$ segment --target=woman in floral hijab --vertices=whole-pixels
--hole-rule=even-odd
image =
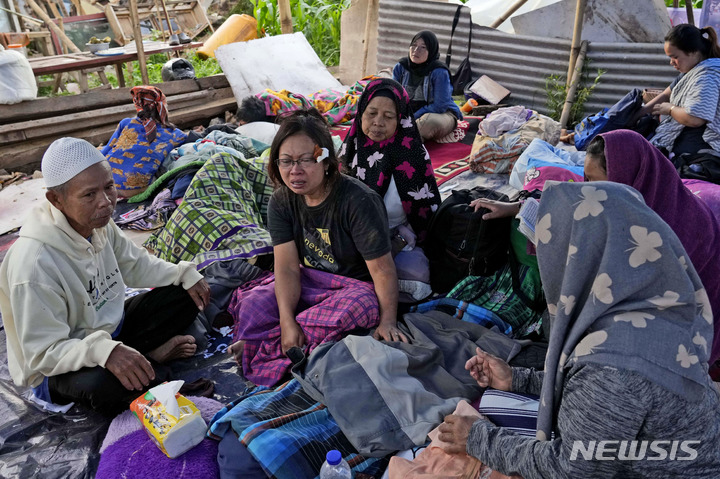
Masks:
[[[550,336],[544,371],[512,367],[481,351],[465,365],[481,386],[540,396],[536,439],[521,436],[482,419],[476,422],[459,415],[446,418],[440,436],[501,473],[522,475],[526,479],[552,477],[595,478],[720,477],[720,394],[708,375],[708,360],[712,338],[712,314],[707,294],[678,237],[664,221],[644,204],[641,194],[627,186],[609,182],[547,184],[539,208],[536,230],[538,261],[550,315]]]
[[[369,83],[359,101],[358,112],[340,153],[348,174],[359,179],[383,197],[388,214],[396,265],[401,283],[401,290],[411,294],[414,300],[420,300],[430,294],[428,261],[420,247],[426,235],[430,218],[440,205],[441,201],[429,156],[416,125],[409,103],[408,95],[399,83],[390,79],[376,79]],[[405,280],[410,281],[405,289],[401,282]]]
[[[388,201],[387,195],[398,195],[402,209],[420,242],[424,239],[431,214],[439,207],[441,201],[429,156],[420,136],[411,111],[407,94],[400,84],[390,79],[377,79],[368,84],[359,102],[358,113],[345,141],[341,154],[345,159],[345,166],[351,175],[361,180]],[[387,122],[395,128],[384,128],[383,133],[378,135],[380,128],[375,124],[382,119],[380,113],[390,114],[375,108],[373,100],[388,99],[395,107],[394,117],[388,118]]]

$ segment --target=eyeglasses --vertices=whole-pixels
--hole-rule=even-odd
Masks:
[[[295,165],[297,165],[304,169],[318,163],[316,159],[312,157],[307,157],[295,160],[288,158],[280,158],[275,160],[276,165],[280,168],[285,169],[291,169]]]
[[[422,52],[425,51],[427,51],[427,47],[424,45],[416,45],[414,44],[410,46],[410,50]]]

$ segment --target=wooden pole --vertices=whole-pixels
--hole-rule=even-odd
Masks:
[[[673,7],[675,8],[679,8],[679,0],[673,0]]]
[[[586,7],[586,0],[577,0],[575,20],[573,33],[572,44],[566,80],[566,86],[569,87],[572,79],[573,73],[578,55],[581,41],[585,7]]]
[[[372,28],[371,26],[375,24],[375,15],[378,10],[378,6],[379,0],[368,0],[368,6],[367,10],[363,41],[363,57],[361,73],[361,77],[367,76],[367,69],[369,53],[369,45],[371,38]]]
[[[695,25],[694,16],[693,5],[691,0],[686,0],[686,8],[688,24]]]
[[[44,22],[40,20],[30,16],[11,10],[1,7],[0,6],[0,10],[13,14],[21,18],[21,19],[25,19],[29,20],[38,24],[42,24]]]
[[[575,101],[576,94],[582,75],[583,66],[587,51],[588,45],[588,41],[583,41],[581,45],[576,64],[578,66],[574,70],[573,78],[567,93],[560,120],[561,128],[566,129],[570,114],[571,108]]]
[[[508,10],[490,25],[490,28],[497,28],[503,23],[514,13],[522,6],[528,1],[526,0],[517,0]]]
[[[290,4],[290,0],[278,0],[278,6],[279,14],[281,25],[281,30],[283,34],[289,34],[293,33],[293,25],[292,14]]]
[[[141,77],[144,85],[150,84],[147,69],[146,60],[142,40],[141,29],[139,21],[139,16],[137,6],[137,0],[131,0],[129,5],[131,18],[133,25],[134,38],[137,51],[138,62],[141,74]]]
[[[166,5],[164,0],[160,0],[161,5],[163,10],[167,25],[168,29],[168,35],[170,36],[175,33],[173,29]]]
[[[164,43],[166,40],[165,30],[162,24],[162,20],[160,19],[158,23],[159,23],[161,33],[161,37]],[[158,17],[162,12],[161,13],[161,8],[158,0],[154,0],[154,5],[158,12]]]
[[[65,46],[72,52],[77,53],[83,53],[50,18],[44,10],[33,0],[26,0],[26,2],[39,18],[43,20],[50,30],[54,32]]]

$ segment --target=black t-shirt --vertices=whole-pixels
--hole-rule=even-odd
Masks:
[[[295,194],[286,188],[277,189],[270,200],[268,208],[268,228],[274,246],[294,241],[297,247],[301,263],[305,266],[344,276],[366,281],[372,280],[365,261],[376,259],[391,251],[387,214],[381,197],[357,179],[342,175],[325,201],[318,206],[306,207],[303,197]]]

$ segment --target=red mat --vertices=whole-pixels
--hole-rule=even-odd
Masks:
[[[469,169],[469,158],[472,146],[461,143],[443,143],[427,142],[426,147],[430,156],[436,179],[438,186],[465,171]]]
[[[469,169],[469,158],[472,148],[472,144],[478,129],[479,122],[479,118],[471,117],[465,117],[465,121],[459,123],[465,134],[463,138],[459,141],[454,143],[439,143],[431,141],[424,143],[427,149],[431,159],[438,186]],[[349,130],[349,126],[337,126],[330,129],[332,133],[344,139]]]

